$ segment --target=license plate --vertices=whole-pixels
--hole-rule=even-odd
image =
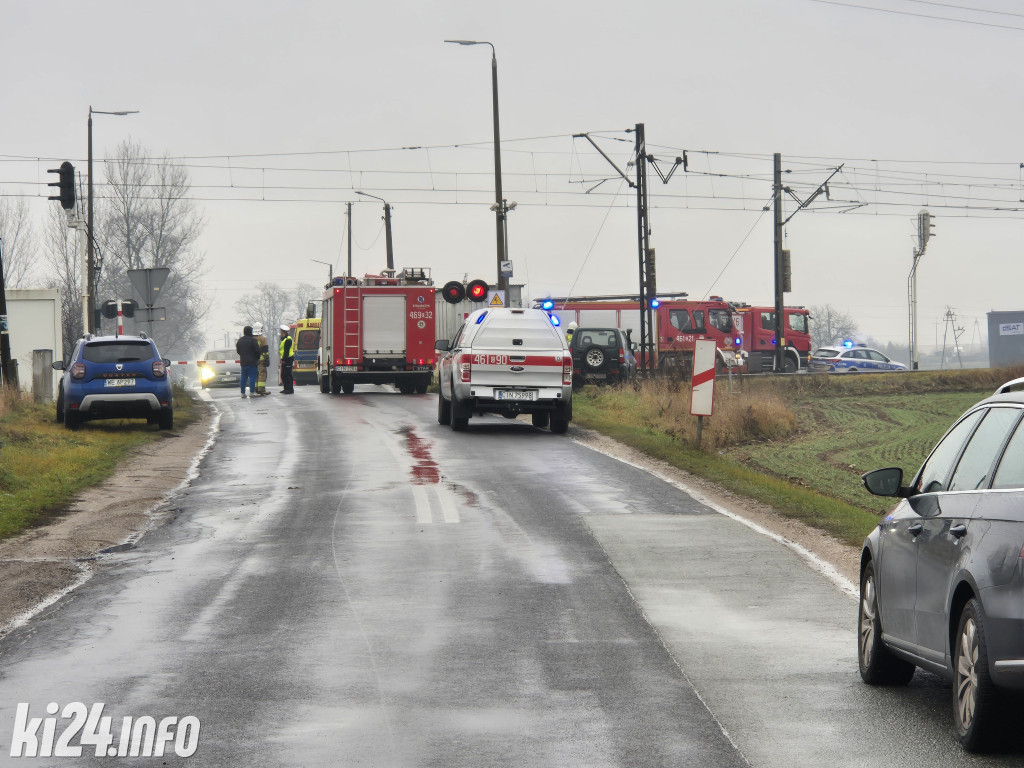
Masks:
[[[510,390],[497,390],[495,393],[497,400],[505,400],[534,401],[536,398],[536,391]]]
[[[137,381],[133,378],[127,379],[123,378],[121,379],[108,379],[105,383],[105,387],[134,387]]]

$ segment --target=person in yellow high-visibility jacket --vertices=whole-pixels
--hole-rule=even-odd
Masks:
[[[289,326],[283,324],[280,328],[281,336],[279,347],[280,371],[280,375],[282,387],[282,393],[287,394],[294,394],[294,386],[292,373],[293,365],[293,353],[294,345],[290,333]]]

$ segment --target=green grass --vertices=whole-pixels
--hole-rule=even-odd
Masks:
[[[0,425],[0,538],[9,537],[65,511],[79,491],[103,481],[112,475],[118,463],[139,445],[163,439],[166,434],[140,420],[118,420],[87,422],[76,431],[70,431],[56,421],[54,404],[37,405],[26,399],[14,400],[7,397]],[[199,406],[187,392],[175,387],[175,432],[181,429],[200,417]]]
[[[871,496],[862,486],[860,474],[884,466],[900,466],[911,476],[940,437],[969,406],[993,392],[1001,383],[1024,375],[1024,370],[985,370],[947,371],[902,375],[749,377],[735,383],[732,394],[725,380],[717,384],[714,416],[707,418],[706,434],[716,428],[715,418],[733,420],[719,435],[735,435],[751,405],[774,397],[776,404],[767,416],[780,426],[774,431],[770,422],[759,427],[761,438],[716,442],[713,450],[697,450],[692,440],[694,417],[680,415],[689,391],[682,385],[674,396],[681,401],[670,407],[671,387],[624,389],[586,387],[574,396],[574,421],[581,427],[593,429],[679,468],[716,482],[731,491],[770,505],[782,514],[824,530],[848,544],[859,545],[885,512],[894,507],[893,500]]]

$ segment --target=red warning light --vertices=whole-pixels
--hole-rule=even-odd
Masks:
[[[469,282],[467,289],[467,297],[472,301],[477,302],[485,300],[487,296],[489,288],[486,282],[480,279]]]

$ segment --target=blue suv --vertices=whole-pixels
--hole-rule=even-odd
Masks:
[[[76,430],[86,420],[121,418],[145,418],[149,424],[158,424],[160,429],[173,429],[173,405],[171,384],[167,371],[169,361],[161,358],[153,341],[142,334],[138,336],[122,336],[84,337],[77,342],[69,365],[62,360],[52,363],[55,369],[64,371],[57,399],[57,422],[63,421],[67,429]]]

